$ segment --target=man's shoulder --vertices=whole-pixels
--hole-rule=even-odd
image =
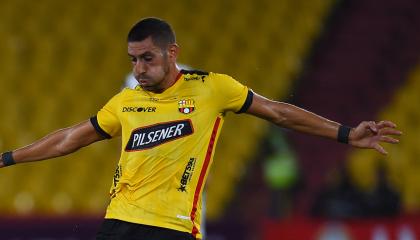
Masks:
[[[114,95],[114,98],[121,98],[131,94],[134,90],[135,92],[135,90],[128,87],[125,87],[123,88],[118,92]]]
[[[135,94],[138,94],[139,90],[137,87],[133,89],[134,88],[126,87],[124,88],[122,88],[119,92],[115,93],[113,97],[111,99],[114,101],[122,101],[122,100]]]

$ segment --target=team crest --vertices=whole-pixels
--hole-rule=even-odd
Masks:
[[[194,111],[195,110],[195,106],[194,101],[193,99],[183,99],[178,102],[178,106],[179,112],[186,114],[188,114]]]

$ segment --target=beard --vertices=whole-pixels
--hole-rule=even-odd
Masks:
[[[154,71],[154,76],[148,75],[151,73],[146,73],[138,75],[135,76],[135,77],[139,84],[142,88],[148,91],[157,92],[161,92],[165,90],[166,83],[171,80],[169,79],[168,79],[170,71],[170,63],[166,53],[163,56],[163,62],[159,69],[156,71]]]

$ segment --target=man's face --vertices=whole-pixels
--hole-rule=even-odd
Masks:
[[[156,92],[160,92],[164,90],[164,85],[167,80],[167,76],[169,72],[170,59],[168,57],[168,52],[166,49],[164,50],[154,44],[150,36],[144,40],[136,42],[128,42],[128,54],[130,58],[133,65],[133,73],[140,86],[144,89],[149,91]]]

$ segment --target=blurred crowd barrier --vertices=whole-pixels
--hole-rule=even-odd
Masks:
[[[415,240],[420,238],[420,217],[407,217],[376,219],[357,219],[345,221],[336,221],[304,218],[290,219],[280,222],[273,222],[269,221],[262,223],[263,239],[266,240],[280,239],[279,236],[283,239],[294,240],[310,239],[311,240]]]

